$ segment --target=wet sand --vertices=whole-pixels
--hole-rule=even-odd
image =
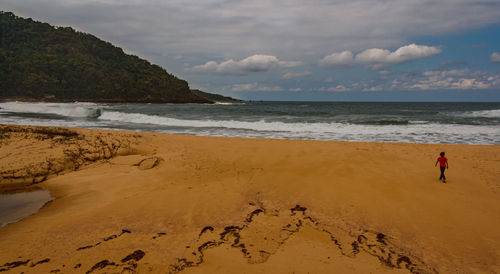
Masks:
[[[20,190],[34,184],[50,191],[57,198],[36,214],[0,229],[0,270],[29,273],[67,272],[88,273],[118,272],[123,273],[257,273],[393,273],[497,273],[500,264],[500,146],[363,143],[223,138],[112,131],[11,126],[0,126],[0,191]],[[450,164],[445,185],[439,181],[439,170],[434,165],[440,151],[446,151]]]

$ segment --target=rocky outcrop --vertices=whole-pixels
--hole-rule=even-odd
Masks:
[[[99,161],[106,160],[119,155],[126,155],[139,153],[137,148],[140,143],[140,137],[134,133],[123,133],[122,135],[90,132],[74,129],[48,127],[26,126],[0,125],[0,163],[0,192],[14,188],[23,187],[43,182],[51,176],[71,171],[77,170],[83,166]],[[146,168],[157,163],[158,161],[146,162],[141,165]],[[7,161],[2,159],[12,158]]]

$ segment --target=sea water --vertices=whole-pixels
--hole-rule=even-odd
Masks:
[[[436,143],[459,144],[500,144],[500,103],[398,103],[362,102],[253,102],[210,104],[108,104],[86,103],[41,103],[5,102],[0,104],[0,124],[10,124],[56,126],[125,130],[213,136],[291,139],[329,140],[342,141]]]

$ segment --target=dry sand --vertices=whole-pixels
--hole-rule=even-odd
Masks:
[[[47,273],[51,271],[65,273],[146,273],[379,273],[394,272],[409,273],[500,273],[500,146],[363,143],[202,137],[130,132],[11,126],[0,126],[0,192],[21,191],[34,185],[50,190],[56,198],[36,214],[0,229],[0,269],[18,273]],[[439,182],[439,170],[434,165],[440,151],[446,151],[450,164],[447,184]]]

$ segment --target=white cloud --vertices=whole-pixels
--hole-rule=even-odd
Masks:
[[[490,61],[493,62],[500,62],[500,54],[496,52],[495,52],[491,54],[490,57]]]
[[[322,87],[317,90],[321,91],[338,92],[343,92],[351,90],[343,85],[336,85],[338,86],[328,87]]]
[[[374,91],[395,91],[414,90],[431,91],[454,90],[491,90],[500,89],[500,74],[492,74],[481,71],[472,71],[468,69],[460,70],[439,70],[425,71],[420,73],[412,72],[408,72],[401,74],[393,74],[390,79],[384,78],[377,80],[367,80],[361,81],[351,84],[351,90]]]
[[[436,47],[432,46],[418,45],[414,44],[410,44],[399,48],[396,51],[392,52],[386,49],[382,49],[376,48],[368,49],[361,52],[356,55],[355,60],[357,63],[364,64],[368,67],[372,69],[379,69],[384,68],[391,65],[399,64],[412,61],[439,54],[443,51]]]
[[[296,72],[298,73],[289,72],[285,73],[281,78],[281,79],[288,80],[293,79],[306,77],[311,76],[311,72],[307,71],[305,72]]]
[[[347,50],[345,51],[340,52],[336,53],[333,53],[329,55],[324,57],[323,59],[318,62],[318,66],[324,68],[332,69],[337,68],[348,68],[352,66],[354,61],[352,52]]]
[[[355,63],[367,65],[367,68],[374,69],[382,69],[388,66],[402,63],[409,62],[438,54],[443,51],[437,47],[412,44],[398,48],[396,51],[392,52],[386,49],[373,48],[365,50],[359,53],[354,57],[353,53],[348,50],[328,55],[318,62],[318,66],[322,68],[332,69],[345,68],[351,67]]]
[[[218,74],[225,75],[245,75],[249,73],[256,72],[263,72],[268,71],[275,68],[282,67],[294,67],[300,65],[300,62],[280,61],[277,57],[269,55],[253,55],[251,56],[239,61],[236,61],[232,59],[219,63],[214,61],[210,61],[202,65],[198,65],[191,68],[186,69],[187,72],[206,73]]]
[[[386,79],[391,75],[392,71],[390,70],[379,70],[378,73],[382,79]]]
[[[281,91],[285,90],[281,87],[279,86],[262,86],[257,83],[247,83],[243,84],[236,84],[232,86],[231,90],[236,92],[243,91]]]
[[[498,77],[494,77],[489,80],[487,74],[479,72],[471,72],[468,70],[450,70],[448,71],[427,71],[423,73],[421,78],[420,78],[414,83],[408,86],[409,89],[431,90],[448,89],[466,90],[477,89],[487,89],[492,87],[495,83],[495,81]]]
[[[257,83],[248,83],[244,84],[236,84],[230,89],[233,91],[250,91],[255,89],[258,85]]]
[[[289,90],[289,91],[294,92],[299,92],[304,90],[301,88],[292,88],[290,89]]]
[[[377,91],[382,91],[386,89],[381,85],[375,85],[377,86],[367,87],[362,89],[362,91],[368,92],[372,91],[376,92]]]
[[[412,75],[408,77],[401,77],[392,81],[390,88],[398,90],[477,90],[499,88],[500,86],[500,75],[489,75],[488,73],[477,71],[471,71],[467,69],[462,70],[429,71],[426,71],[418,75]]]

